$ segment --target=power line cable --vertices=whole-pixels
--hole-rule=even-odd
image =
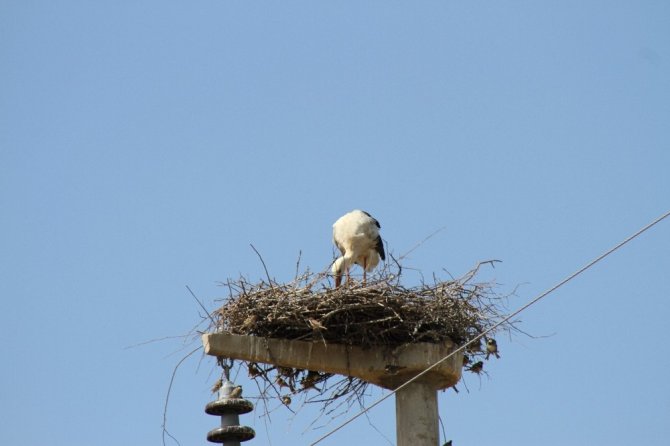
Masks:
[[[477,342],[483,337],[501,325],[519,314],[574,278],[617,250],[649,229],[669,216],[670,216],[670,211],[668,211],[627,238],[602,254],[539,295],[523,306],[474,338],[450,353],[398,387],[374,402],[369,406],[347,420],[309,445],[314,446],[347,425],[396,393],[457,353],[462,351],[473,342]]]

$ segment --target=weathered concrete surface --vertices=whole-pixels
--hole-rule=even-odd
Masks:
[[[417,343],[392,350],[381,348],[364,349],[337,344],[328,344],[321,342],[309,342],[235,335],[225,333],[203,334],[202,339],[206,354],[250,361],[351,376],[388,389],[394,389],[453,351],[456,347],[451,343],[441,344]],[[454,386],[461,377],[462,361],[462,353],[459,352],[439,365],[416,381],[427,385],[433,391]]]
[[[438,445],[439,441],[438,410],[437,393],[429,383],[417,382],[412,382],[396,392],[396,424],[397,446],[411,446],[426,445],[433,446]]]

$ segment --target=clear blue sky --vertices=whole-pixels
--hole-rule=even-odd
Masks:
[[[523,283],[510,303],[511,311],[670,208],[670,5],[661,1],[470,2],[156,1],[0,1],[0,338],[3,344],[0,372],[0,443],[28,445],[160,445],[164,398],[174,364],[197,344],[174,339],[126,349],[145,340],[185,334],[199,321],[199,309],[184,287],[188,284],[211,309],[226,292],[215,283],[241,273],[255,279],[264,273],[249,243],[256,245],[277,280],[291,279],[299,250],[304,264],[318,271],[332,261],[331,223],[346,211],[361,207],[379,219],[390,251],[400,255],[440,226],[447,228],[414,252],[405,263],[428,276],[443,269],[460,276],[479,260],[498,258],[504,263],[483,272],[482,279],[496,279],[506,292]],[[670,403],[668,316],[670,312],[670,221],[666,221],[522,315],[524,331],[552,337],[499,339],[502,359],[487,364],[490,378],[466,378],[470,391],[440,393],[441,414],[453,445],[668,444]],[[203,412],[215,374],[212,359],[195,356],[178,370],[168,414],[168,428],[184,445],[201,444],[217,420]],[[258,412],[242,418],[257,430],[256,445],[305,444],[326,432],[307,428],[317,412],[309,406],[295,416],[279,408],[266,424]],[[385,444],[394,439],[394,407],[391,399],[325,441],[323,445]],[[254,386],[240,379],[250,397]],[[408,285],[419,278],[408,270]]]

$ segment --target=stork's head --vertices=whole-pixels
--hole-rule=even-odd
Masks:
[[[342,275],[346,266],[345,257],[341,256],[341,257],[337,258],[333,264],[331,270],[335,278],[335,286],[338,287],[341,285]]]

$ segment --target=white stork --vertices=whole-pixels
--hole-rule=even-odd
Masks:
[[[363,269],[363,285],[366,281],[366,273],[373,271],[381,259],[385,261],[385,254],[382,240],[379,234],[380,223],[368,213],[360,210],[353,210],[338,219],[333,225],[333,242],[341,252],[342,256],[338,257],[333,264],[332,271],[335,277],[335,286],[340,287],[343,272],[345,273],[349,282],[349,268],[354,264],[360,265]]]

